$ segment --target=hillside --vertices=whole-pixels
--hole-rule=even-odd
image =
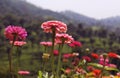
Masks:
[[[86,26],[104,26],[108,28],[112,27],[112,28],[116,27],[120,27],[120,18],[119,16],[107,18],[105,19],[97,20],[93,18],[91,18],[87,16],[80,14],[70,11],[56,12],[46,9],[40,8],[42,7],[37,7],[34,5],[29,3],[24,0],[0,0],[0,6],[1,12],[0,10],[0,15],[3,16],[6,14],[10,14],[20,16],[26,16],[36,19],[37,17],[37,19],[41,18],[39,19],[49,20],[54,19],[62,21],[68,24],[71,23],[75,26],[80,23],[85,25]]]

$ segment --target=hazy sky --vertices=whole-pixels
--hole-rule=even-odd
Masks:
[[[105,18],[113,16],[120,16],[120,0],[26,0],[29,2],[33,4],[37,4],[36,5],[46,9],[50,9],[54,11],[60,11],[69,10],[80,13],[81,14],[91,17],[99,19]]]

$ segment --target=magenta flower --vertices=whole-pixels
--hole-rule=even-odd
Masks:
[[[56,34],[55,42],[59,44],[63,43],[61,42],[64,41],[64,43],[70,43],[75,39],[71,38],[73,37],[67,34]]]
[[[14,46],[22,46],[26,44],[26,42],[22,41],[15,41],[14,44]],[[10,44],[13,44],[13,41],[10,41]]]
[[[49,33],[49,32],[52,33],[52,29],[55,28],[56,33],[60,33],[68,31],[67,30],[67,25],[65,23],[58,21],[46,21],[48,22],[44,22],[41,26],[42,29],[44,29],[44,32]]]
[[[68,45],[71,47],[81,47],[83,45],[81,43],[77,41],[74,41]]]
[[[59,51],[58,50],[54,50],[54,56],[58,56],[59,55]]]
[[[104,59],[103,55],[100,55],[99,60],[99,64],[107,66],[109,65],[109,59],[108,58]],[[104,60],[105,60],[105,61],[104,62]]]
[[[7,38],[12,41],[15,39],[13,38],[17,38],[14,40],[25,40],[27,35],[27,33],[25,29],[19,26],[15,26],[9,25],[6,29],[5,27],[5,32],[4,33],[6,37]]]
[[[31,73],[28,71],[18,71],[18,74],[23,75],[29,75]]]

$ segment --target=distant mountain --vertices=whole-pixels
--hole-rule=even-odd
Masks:
[[[94,26],[97,25],[98,22],[99,21],[93,18],[88,17],[84,15],[79,14],[72,11],[62,11],[64,12],[60,12],[67,17],[68,17],[73,20],[74,20],[78,23],[82,23],[90,26]]]
[[[43,9],[39,7],[36,7],[36,6],[29,3],[24,0],[0,0],[0,10],[1,8],[0,14],[5,14],[9,13],[19,15],[26,15],[30,16],[34,17],[32,16],[39,18],[51,19],[55,19],[67,22],[68,21],[70,21],[68,18],[61,14],[57,12],[54,12],[50,10]]]
[[[55,12],[50,10],[41,8],[42,7],[37,7],[34,5],[29,3],[24,0],[0,0],[0,15],[9,14],[17,15],[21,16],[25,15],[23,16],[27,16],[36,18],[49,19],[54,19],[62,21],[66,23],[71,23],[75,25],[79,24],[80,23],[81,23],[87,26],[101,26],[110,27],[108,28],[113,27],[120,27],[120,16],[113,17],[105,19],[99,20],[97,20],[93,18],[88,17],[84,15],[80,14],[70,11],[59,12]]]
[[[105,26],[111,27],[115,26],[113,27],[120,27],[120,16],[115,16],[117,17],[112,17],[100,20],[101,24]]]

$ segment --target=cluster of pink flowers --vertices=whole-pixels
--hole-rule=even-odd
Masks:
[[[66,32],[67,30],[67,25],[62,22],[58,21],[46,21],[48,22],[44,22],[41,26],[42,29],[44,29],[44,32],[49,33],[49,32],[52,33],[52,29],[55,29],[55,32],[58,33]]]
[[[5,27],[5,32],[4,33],[6,37],[7,38],[12,41],[14,40],[15,37],[15,40],[25,40],[27,35],[27,33],[25,29],[20,26],[15,26],[9,25],[6,29]]]
[[[116,68],[116,65],[114,64],[110,64],[109,62],[109,58],[106,58],[106,59],[102,56],[104,55],[100,55],[99,62],[99,64],[106,66],[107,66],[111,67]]]
[[[59,44],[63,43],[61,42],[64,41],[64,43],[70,43],[75,39],[71,38],[73,37],[67,34],[56,34],[55,42]]]
[[[26,42],[22,41],[15,41],[14,44],[14,46],[22,46],[26,44]],[[13,44],[13,41],[10,41],[10,44]]]

